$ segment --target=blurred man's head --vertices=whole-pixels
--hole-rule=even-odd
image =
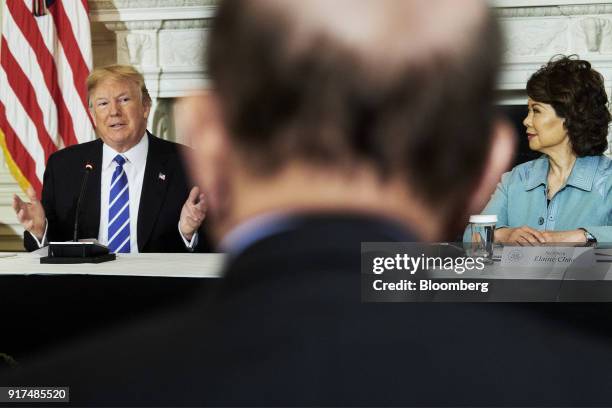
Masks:
[[[493,140],[492,99],[500,53],[500,34],[483,1],[463,1],[459,9],[455,0],[312,0],[304,1],[282,0],[223,0],[211,32],[208,53],[208,68],[213,81],[219,120],[227,139],[232,163],[228,177],[238,218],[257,211],[274,210],[358,209],[392,213],[410,222],[434,214],[444,227],[422,233],[432,239],[441,238],[441,229],[450,233],[450,225],[463,222],[471,196],[481,180]]]

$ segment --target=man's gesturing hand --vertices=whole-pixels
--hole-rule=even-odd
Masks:
[[[205,218],[207,207],[204,194],[200,192],[199,187],[193,187],[185,203],[182,208],[179,223],[179,228],[184,237],[188,240],[192,239],[193,235],[199,228]]]
[[[39,201],[33,188],[31,186],[26,192],[31,202],[25,202],[14,193],[12,206],[17,216],[18,220],[24,228],[37,238],[40,241],[43,237],[46,225],[46,218],[44,209],[40,201]]]

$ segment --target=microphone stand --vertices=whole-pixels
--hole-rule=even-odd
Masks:
[[[95,242],[78,242],[78,229],[80,209],[84,197],[88,179],[90,173],[93,169],[93,165],[87,163],[84,170],[85,172],[81,185],[76,207],[75,218],[73,233],[73,241],[61,242],[49,242],[48,257],[40,257],[40,264],[67,264],[90,263],[98,263],[115,260],[117,256],[113,253],[109,253],[108,247]]]
[[[76,208],[74,228],[73,235],[73,242],[78,242],[78,225],[79,219],[80,209],[88,179],[90,173],[93,168],[92,164],[87,163],[85,166],[85,174],[82,181],[80,192],[78,199]]]

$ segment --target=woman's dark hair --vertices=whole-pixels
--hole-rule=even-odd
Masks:
[[[588,61],[578,59],[576,55],[566,56],[560,55],[554,57],[545,65],[532,75],[527,84],[527,94],[532,100],[552,105],[558,117],[565,119],[564,125],[567,131],[574,153],[579,157],[602,154],[607,148],[608,125],[611,119],[602,75],[593,69]]]

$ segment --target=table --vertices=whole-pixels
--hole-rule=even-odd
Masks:
[[[178,253],[153,253],[131,254],[117,254],[117,260],[98,264],[66,264],[62,265],[48,264],[40,264],[39,258],[46,255],[46,249],[44,254],[38,251],[31,253],[0,253],[0,276],[7,275],[56,275],[60,274],[75,275],[133,276],[150,277],[191,278],[214,278],[219,277],[226,255],[219,253],[194,254]]]
[[[19,361],[30,356],[84,336],[131,323],[203,298],[217,286],[225,258],[225,254],[171,254],[151,253],[118,255],[117,260],[100,264],[79,264],[63,265],[39,264],[39,258],[47,251],[38,251],[31,253],[0,253],[0,353],[5,353]]]

